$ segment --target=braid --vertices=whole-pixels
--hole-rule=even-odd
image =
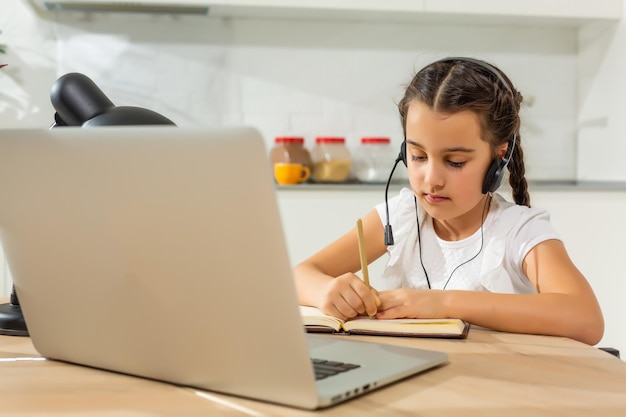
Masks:
[[[513,198],[516,204],[530,207],[530,196],[528,190],[528,184],[525,175],[524,155],[523,150],[519,143],[520,140],[519,133],[516,138],[516,146],[508,165],[509,173],[509,183],[512,189]]]

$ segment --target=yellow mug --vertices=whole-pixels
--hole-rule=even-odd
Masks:
[[[298,163],[274,163],[274,176],[278,184],[283,185],[294,185],[307,180],[310,175],[310,171],[308,167]]]

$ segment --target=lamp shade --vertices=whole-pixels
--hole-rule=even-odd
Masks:
[[[52,103],[56,111],[55,118],[55,126],[77,126],[90,127],[132,125],[175,125],[172,121],[156,112],[139,107],[123,106],[117,107],[97,86],[90,78],[80,73],[67,73],[59,78],[53,86],[50,95]]]

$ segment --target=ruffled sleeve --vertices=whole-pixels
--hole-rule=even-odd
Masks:
[[[485,242],[483,259],[480,276],[481,284],[486,291],[501,293],[536,293],[536,289],[525,274],[522,265],[525,256],[538,244],[547,240],[560,238],[550,223],[549,214],[546,210],[538,208],[530,208],[507,202],[500,196],[495,196],[494,202],[499,206],[494,212],[493,223],[489,226],[490,231],[488,241]]]

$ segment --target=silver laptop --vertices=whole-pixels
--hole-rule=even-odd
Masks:
[[[110,127],[89,129],[61,128],[50,130],[5,130],[0,133],[0,233],[16,288],[34,346],[44,357],[208,390],[309,409],[329,406],[447,362],[447,354],[378,344],[374,337],[363,343],[345,337],[305,335],[301,321],[266,148],[257,130],[246,128],[192,130],[173,127]],[[352,369],[317,380],[311,358],[354,364]]]

